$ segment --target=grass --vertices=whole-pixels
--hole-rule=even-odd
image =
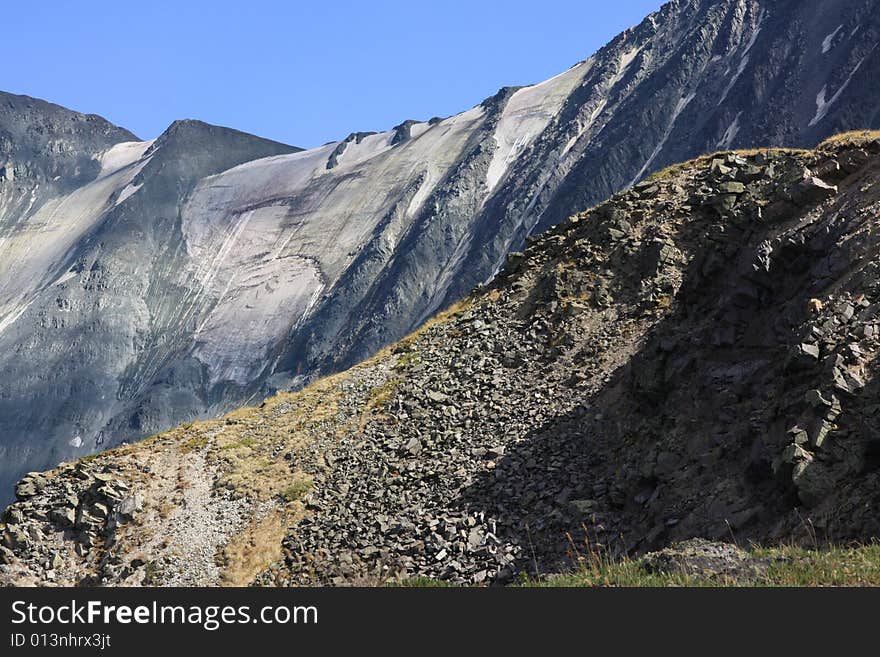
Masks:
[[[284,500],[289,503],[297,501],[303,497],[311,490],[313,483],[312,479],[307,477],[298,480],[281,491],[281,495]]]
[[[421,355],[414,351],[408,351],[400,355],[394,367],[395,371],[403,371],[412,366],[419,364],[421,361]]]
[[[807,549],[791,546],[771,548],[756,548],[749,553],[756,558],[769,560],[769,565],[765,574],[754,580],[737,580],[729,578],[706,579],[684,574],[664,574],[649,572],[639,561],[630,559],[612,560],[601,555],[593,554],[582,563],[580,568],[570,573],[521,580],[517,586],[556,587],[651,587],[714,586],[805,587],[852,586],[880,586],[880,544],[874,543],[849,547],[833,546],[822,549]]]
[[[433,579],[428,577],[414,577],[400,580],[392,580],[384,583],[386,587],[395,588],[458,588],[458,585],[446,581]]]
[[[367,402],[365,411],[368,412],[374,409],[379,410],[386,408],[389,403],[393,398],[399,384],[400,380],[396,378],[391,378],[381,385],[373,389]]]
[[[314,429],[321,422],[331,418],[337,413],[341,393],[338,386],[345,376],[334,375],[319,380],[297,392],[280,394],[268,399],[258,407],[243,409],[227,415],[223,420],[223,430],[214,437],[213,457],[221,469],[216,485],[233,490],[237,494],[261,501],[281,496],[298,482],[299,471],[292,471],[280,454],[301,452],[312,440]]]
[[[714,159],[723,157],[729,154],[734,154],[743,157],[751,157],[763,153],[771,155],[792,155],[808,153],[810,151],[803,149],[773,148],[753,148],[739,150],[719,151],[702,155],[689,161],[673,164],[657,171],[647,177],[645,181],[658,182],[669,179],[688,169],[704,165]]]
[[[229,450],[234,449],[249,448],[253,447],[256,443],[255,439],[251,437],[244,437],[236,442],[230,443],[225,444],[220,447],[221,450]]]
[[[272,563],[282,558],[283,554],[282,542],[290,522],[296,518],[295,514],[280,509],[254,522],[243,531],[235,534],[219,556],[219,563],[222,567],[221,582],[223,586],[248,586],[257,575]]]
[[[772,550],[756,550],[757,555],[783,557],[771,565],[768,574],[768,584],[776,586],[880,586],[880,543],[850,547],[832,547],[822,550],[807,550],[800,548],[787,548]]]
[[[860,131],[852,131],[843,133],[830,137],[818,145],[816,150],[822,151],[841,147],[854,146],[860,145],[875,140],[880,139],[880,131],[862,130]]]
[[[180,451],[184,453],[189,453],[199,451],[205,448],[208,443],[208,438],[203,434],[197,434],[184,441],[180,446]]]
[[[687,162],[673,164],[655,172],[646,178],[647,181],[656,182],[666,180],[675,176],[683,171],[696,165],[704,164],[714,159],[731,153],[746,157],[753,156],[760,153],[777,154],[800,154],[809,152],[808,150],[800,149],[770,148],[754,148],[732,151],[720,151],[709,154],[705,154]],[[861,145],[880,138],[880,131],[864,130],[846,132],[832,136],[819,144],[815,150],[820,151],[832,150],[837,148]]]

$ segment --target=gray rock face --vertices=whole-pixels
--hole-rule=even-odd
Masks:
[[[1,501],[21,473],[144,436],[189,419],[215,414],[281,388],[300,386],[315,376],[344,368],[412,330],[430,315],[493,276],[509,251],[519,249],[528,235],[556,223],[671,162],[712,150],[764,145],[806,146],[843,129],[874,127],[880,122],[875,81],[880,70],[880,2],[860,0],[810,1],[694,0],[673,2],[565,73],[536,86],[503,90],[480,105],[455,117],[423,123],[408,121],[385,133],[356,133],[343,141],[307,151],[192,121],[177,122],[154,142],[144,142],[96,117],[86,117],[33,99],[0,95],[0,492]],[[791,193],[819,198],[833,191],[805,181]],[[721,209],[736,203],[739,180],[717,198]]]
[[[16,474],[109,446],[108,431],[122,440],[136,438],[202,412],[212,404],[200,388],[201,369],[184,355],[192,346],[192,330],[178,328],[180,304],[188,288],[177,288],[185,261],[179,218],[181,203],[199,180],[245,161],[296,149],[228,130],[188,121],[174,123],[156,142],[135,142],[129,133],[32,100],[32,107],[51,107],[41,118],[57,136],[14,152],[11,166],[17,171],[27,168],[37,173],[0,184],[5,211],[0,217],[0,343],[3,353],[0,357],[0,481],[5,489]],[[79,185],[67,193],[59,185],[65,169],[80,176]],[[70,135],[68,124],[80,129]]]

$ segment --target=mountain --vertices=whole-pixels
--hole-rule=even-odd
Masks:
[[[695,537],[765,545],[868,540],[879,536],[880,432],[876,385],[880,364],[880,246],[877,227],[880,198],[880,132],[844,135],[809,151],[776,149],[720,153],[668,169],[551,229],[511,258],[492,284],[426,323],[420,330],[352,369],[215,420],[193,424],[22,480],[2,530],[2,577],[13,584],[360,584],[421,577],[471,584],[505,582],[521,574],[566,572],[598,545],[610,555],[637,555]]]
[[[195,121],[178,121],[154,141],[144,142],[96,117],[86,117],[36,100],[3,94],[0,133],[0,488],[7,491],[21,474],[152,434],[184,421],[216,415],[279,390],[298,388],[319,376],[343,370],[403,336],[495,274],[509,252],[520,249],[525,240],[670,163],[715,150],[755,146],[812,146],[826,136],[849,128],[879,127],[876,80],[880,70],[880,17],[877,0],[683,0],[672,2],[563,74],[535,86],[503,89],[473,109],[449,118],[404,122],[386,133],[354,133],[344,140],[306,151]]]

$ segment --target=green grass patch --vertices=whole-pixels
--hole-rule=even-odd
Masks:
[[[408,351],[400,356],[395,364],[394,369],[398,371],[407,369],[408,367],[419,364],[421,361],[421,356],[418,352],[412,351]]]
[[[256,443],[255,439],[250,437],[246,437],[236,442],[227,444],[222,446],[220,450],[230,450],[242,448],[249,448],[253,447]]]
[[[180,446],[180,451],[184,453],[189,453],[202,450],[208,445],[208,439],[205,435],[199,434],[186,439]]]
[[[419,576],[415,577],[390,581],[385,584],[386,587],[399,588],[459,588],[459,586],[453,583],[445,581],[433,579],[428,577]]]
[[[311,490],[313,483],[311,479],[303,479],[295,482],[280,492],[284,500],[289,503],[297,501],[303,497]]]
[[[637,560],[625,559],[614,561],[595,555],[591,556],[581,568],[570,573],[551,575],[538,578],[522,578],[514,585],[534,587],[707,587],[734,586],[789,587],[880,586],[880,543],[846,547],[830,547],[822,549],[807,549],[795,547],[757,548],[749,553],[756,558],[769,560],[769,566],[764,574],[755,579],[740,580],[722,577],[708,579],[682,574],[665,574],[650,572]]]
[[[755,551],[756,556],[764,556],[777,559],[770,566],[767,576],[767,586],[880,586],[880,543],[851,547],[831,547],[819,550],[809,550],[800,548],[760,549]]]

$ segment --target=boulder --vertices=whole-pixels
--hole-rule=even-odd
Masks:
[[[422,454],[423,448],[421,441],[414,437],[409,439],[409,440],[404,447],[405,451],[412,456],[416,457]]]
[[[71,507],[58,507],[51,510],[49,514],[50,520],[62,527],[72,527],[76,521],[76,510]]]
[[[717,191],[722,194],[737,194],[735,195],[743,194],[746,190],[746,186],[741,182],[731,181],[722,183],[717,186]]]
[[[127,497],[120,502],[118,507],[118,511],[121,515],[130,517],[143,508],[143,500],[139,495],[135,494]]]
[[[46,482],[44,477],[39,473],[29,473],[15,486],[15,493],[18,499],[23,500],[36,496],[44,489]]]
[[[820,203],[837,194],[838,188],[825,182],[820,178],[812,176],[808,176],[794,186],[791,192],[792,201],[796,204],[801,206],[814,205]]]
[[[667,575],[684,575],[709,580],[753,581],[765,574],[770,564],[769,560],[756,557],[733,545],[697,538],[673,545],[657,552],[649,553],[639,560],[639,564],[649,572]]]
[[[731,212],[735,207],[739,198],[737,194],[719,194],[712,198],[709,203],[717,212],[723,216]]]
[[[848,174],[856,173],[865,165],[869,158],[868,153],[861,149],[854,149],[843,152],[839,157],[841,168]]]
[[[9,565],[14,563],[15,559],[15,553],[4,545],[0,545],[0,564]]]

